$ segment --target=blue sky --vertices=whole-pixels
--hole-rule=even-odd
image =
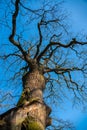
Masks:
[[[65,2],[66,7],[69,12],[69,18],[71,22],[72,26],[71,24],[72,30],[73,28],[76,32],[83,31],[87,33],[87,0],[66,0],[66,4]]]
[[[74,30],[72,31],[76,34],[74,35],[79,34],[81,34],[87,36],[87,0],[65,0],[65,7],[67,10],[69,14],[68,17],[69,22],[70,20],[71,28],[69,29]],[[60,113],[61,117],[63,115],[65,119],[71,120],[76,126],[76,130],[87,130],[87,112],[84,112],[81,108],[80,106],[76,108],[72,108],[72,105],[69,106],[67,105],[66,104],[66,108],[63,112],[62,109]]]

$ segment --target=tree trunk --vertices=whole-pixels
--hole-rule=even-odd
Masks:
[[[27,73],[27,74],[23,76],[23,92],[21,97],[17,105],[17,107],[12,109],[5,113],[0,116],[0,130],[45,130],[46,126],[51,125],[51,118],[48,117],[51,111],[51,109],[44,103],[43,98],[43,91],[45,87],[45,79],[43,75],[38,70],[34,70]]]

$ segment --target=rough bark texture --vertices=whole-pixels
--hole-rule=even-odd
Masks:
[[[27,73],[27,74],[23,76],[23,92],[21,97],[17,105],[17,107],[12,109],[5,113],[0,116],[1,123],[0,124],[0,130],[45,130],[46,126],[50,125],[51,123],[51,119],[48,117],[51,111],[51,109],[44,103],[43,98],[43,91],[45,87],[45,80],[43,75],[38,70],[34,70]]]

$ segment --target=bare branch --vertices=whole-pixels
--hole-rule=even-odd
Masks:
[[[19,2],[22,7],[27,10],[30,11],[30,12],[36,14],[34,15],[38,15],[40,16],[42,15],[38,12],[42,11],[42,9],[33,10],[28,7],[26,7],[20,2]]]
[[[41,20],[39,24],[38,22],[38,26],[39,36],[39,44],[37,46],[37,50],[34,58],[36,58],[38,55],[40,51],[40,47],[42,43],[42,36],[43,38],[40,27],[41,26],[41,22],[42,22]]]
[[[24,57],[25,61],[29,63],[30,61],[29,56],[26,51],[22,48],[20,43],[14,40],[14,38],[16,31],[16,22],[19,10],[19,4],[20,0],[16,0],[15,3],[15,11],[12,16],[12,33],[9,38],[10,42],[20,50]]]
[[[1,58],[5,60],[9,58],[9,57],[13,57],[13,56],[17,57],[21,57],[19,58],[24,59],[24,57],[22,55],[13,53],[11,54],[9,54],[1,56],[0,57]]]
[[[46,25],[50,23],[54,23],[59,22],[59,19],[54,19],[46,21],[42,20],[42,25]]]
[[[83,69],[75,67],[73,68],[63,68],[59,66],[54,68],[49,68],[49,67],[44,69],[44,73],[53,72],[57,73],[55,74],[60,74],[65,73],[69,71],[78,71],[76,70],[81,71]]]
[[[19,4],[20,0],[16,0],[15,3],[15,11],[13,15],[12,16],[12,27],[13,25],[12,29],[12,33],[9,38],[10,42],[11,42],[16,46],[18,47],[19,45],[20,44],[14,41],[14,37],[16,32],[16,21],[18,14],[19,8]]]
[[[50,47],[55,46],[61,47],[64,48],[68,48],[75,45],[86,45],[87,43],[87,42],[79,42],[74,39],[71,40],[73,41],[71,41],[67,44],[63,44],[59,42],[55,42],[51,41],[50,42],[44,49],[40,54],[37,59],[38,59],[38,62],[43,55],[44,57],[44,55],[48,50]]]

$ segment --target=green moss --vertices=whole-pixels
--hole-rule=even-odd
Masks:
[[[17,104],[17,106],[23,105],[25,102],[26,101],[24,93],[23,92]]]
[[[44,130],[40,123],[33,121],[32,123],[31,121],[28,125],[28,129],[26,130]]]
[[[30,98],[29,101],[30,105],[31,103],[40,101],[40,98],[38,97],[34,97],[36,98]]]
[[[6,122],[4,120],[0,120],[0,126],[4,125]]]
[[[31,117],[27,117],[25,121],[24,120],[23,125],[26,129],[27,130],[44,130],[44,128],[42,124],[40,124],[42,123],[38,121]]]

